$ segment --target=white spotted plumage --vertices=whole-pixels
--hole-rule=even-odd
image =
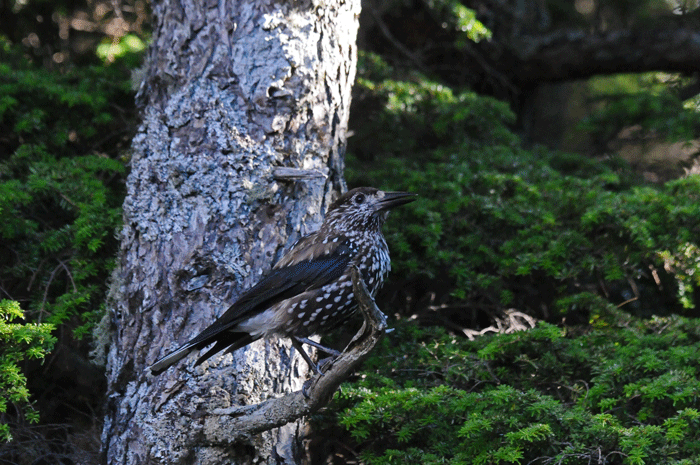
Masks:
[[[375,213],[370,207],[366,209],[352,209],[353,203],[345,202],[331,210],[322,227],[311,241],[305,238],[307,247],[319,247],[324,250],[320,253],[306,253],[301,255],[318,257],[327,251],[326,246],[332,246],[346,239],[352,257],[349,263],[358,267],[373,298],[383,283],[390,269],[388,247],[380,229],[386,217],[386,212]],[[267,327],[266,335],[278,335],[285,336],[292,334],[302,337],[306,337],[331,325],[335,326],[354,313],[357,308],[352,289],[349,267],[340,278],[318,289],[310,290],[279,303],[277,308],[294,308],[293,312],[286,317],[287,312],[278,312],[279,317]],[[284,260],[285,265],[294,264],[294,260]],[[289,320],[293,321],[290,326]]]
[[[235,350],[259,338],[275,335],[285,337],[304,338],[341,323],[356,311],[350,271],[353,265],[358,267],[371,295],[375,296],[390,270],[389,251],[381,230],[389,209],[414,200],[412,194],[385,192],[372,188],[357,188],[343,195],[331,205],[320,229],[298,240],[273,268],[271,272],[245,293],[218,319],[198,335],[151,366],[152,373],[159,373],[191,352],[217,343],[199,358],[199,363],[223,349]]]

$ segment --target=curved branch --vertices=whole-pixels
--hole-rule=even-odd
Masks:
[[[366,358],[387,329],[386,318],[376,305],[361,277],[359,270],[354,265],[351,270],[352,274],[353,290],[364,318],[364,324],[340,356],[331,362],[330,366],[326,365],[324,375],[314,375],[306,384],[306,396],[301,390],[281,397],[272,399],[254,405],[216,409],[206,418],[202,432],[202,442],[209,444],[229,444],[246,439],[256,434],[285,424],[314,412],[328,403],[339,386]]]
[[[636,30],[621,30],[598,34],[590,34],[580,31],[560,31],[549,35],[524,37],[520,39],[522,47],[517,47],[517,80],[521,83],[532,83],[546,81],[558,81],[588,78],[595,75],[652,71],[679,72],[689,74],[700,72],[700,31],[687,27],[673,25],[667,28]]]

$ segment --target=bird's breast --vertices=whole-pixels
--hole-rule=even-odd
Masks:
[[[390,261],[388,247],[382,235],[381,234],[376,237],[366,239],[357,247],[358,251],[351,263],[357,266],[361,272],[365,283],[372,296],[374,297],[386,278],[390,270]]]
[[[253,318],[238,327],[246,326],[246,330],[255,330],[263,336],[288,336],[306,337],[329,330],[343,322],[357,310],[357,304],[353,289],[350,269],[349,266],[341,276],[318,288],[311,289],[280,302],[264,313],[265,317]],[[356,236],[350,239],[349,249],[352,256],[350,264],[358,267],[371,295],[375,296],[388,274],[390,267],[388,248],[383,236]]]

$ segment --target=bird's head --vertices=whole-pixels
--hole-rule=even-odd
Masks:
[[[355,229],[379,229],[384,222],[390,209],[416,200],[416,195],[404,192],[386,192],[370,187],[360,187],[351,190],[344,194],[331,204],[324,220],[324,226],[332,230]]]

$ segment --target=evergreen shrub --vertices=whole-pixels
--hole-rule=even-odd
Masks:
[[[45,323],[39,324],[24,322],[18,323],[14,321],[25,319],[18,302],[3,299],[0,303],[0,442],[10,441],[12,437],[11,430],[7,420],[8,415],[16,416],[16,410],[21,410],[26,421],[36,423],[39,419],[38,413],[33,407],[29,400],[30,395],[27,386],[27,380],[20,369],[20,363],[26,359],[43,359],[47,352],[51,351],[56,340],[51,334],[54,325]]]
[[[75,336],[80,337],[87,333],[102,311],[108,277],[112,267],[117,245],[115,234],[120,221],[124,187],[125,164],[119,151],[126,148],[132,131],[133,101],[127,70],[118,65],[81,67],[58,71],[47,70],[29,61],[19,49],[4,41],[0,41],[0,191],[0,288],[3,294],[21,302],[30,321],[42,321],[57,325],[69,322]]]
[[[560,302],[578,293],[594,293],[640,316],[686,310],[686,315],[697,314],[700,267],[697,239],[700,235],[700,178],[693,176],[656,186],[638,183],[625,163],[615,158],[597,159],[536,148],[526,150],[509,127],[515,118],[504,103],[467,91],[457,92],[415,74],[402,81],[391,80],[390,67],[373,54],[362,58],[358,83],[358,112],[363,115],[349,144],[349,177],[352,185],[366,184],[418,193],[419,199],[409,207],[391,213],[387,229],[388,242],[392,245],[392,268],[408,287],[432,290],[438,295],[438,304],[485,302],[491,308],[513,307],[553,321],[567,315],[586,322],[591,308],[565,308]]]
[[[374,54],[361,54],[354,112],[362,118],[350,123],[356,135],[349,140],[348,175],[350,185],[368,185],[415,192],[421,197],[409,207],[391,213],[386,230],[393,258],[389,297],[407,297],[380,302],[385,313],[395,316],[395,330],[387,335],[357,377],[345,385],[328,410],[315,419],[320,434],[342,441],[334,456],[351,455],[353,461],[370,464],[470,464],[529,463],[688,464],[700,462],[700,326],[697,321],[700,277],[700,178],[691,176],[661,185],[648,185],[638,180],[626,163],[614,157],[596,159],[534,147],[526,149],[510,128],[515,118],[505,104],[469,91],[455,91],[418,74],[398,72]],[[469,315],[487,307],[493,314],[511,307],[542,319],[533,330],[484,336],[472,341],[460,336],[460,328],[474,327]],[[424,324],[442,321],[452,331]],[[421,315],[420,305],[430,308]]]
[[[359,449],[361,462],[369,464],[441,463],[460,464],[531,463],[688,464],[700,461],[700,378],[700,327],[695,320],[677,316],[641,320],[625,318],[612,309],[605,319],[610,324],[596,325],[582,334],[542,322],[529,331],[480,337],[472,341],[450,335],[438,327],[419,328],[410,323],[398,323],[396,330],[385,337],[358,381],[346,386],[333,402],[338,421],[351,435],[354,448]]]

